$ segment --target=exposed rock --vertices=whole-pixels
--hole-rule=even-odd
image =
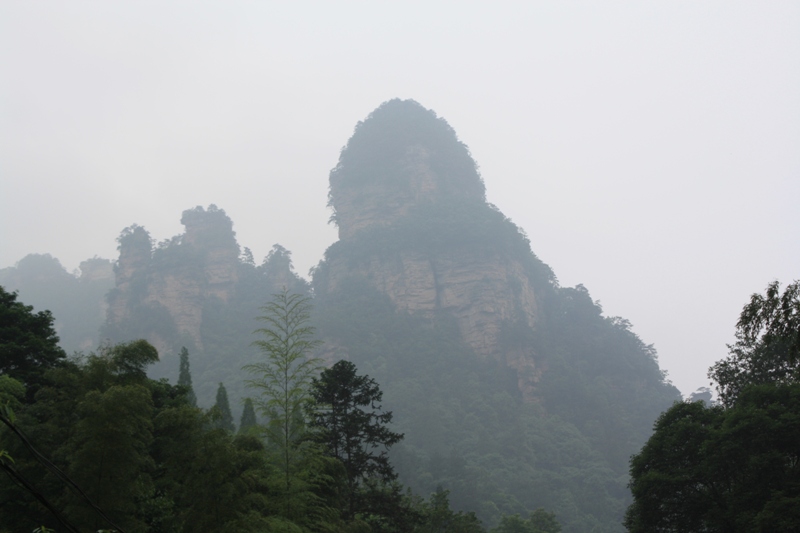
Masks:
[[[114,272],[112,262],[106,259],[95,257],[81,262],[79,266],[80,272],[80,278],[81,282],[109,281],[114,280]]]
[[[330,178],[330,200],[341,243],[356,243],[374,238],[375,230],[409,227],[405,239],[387,239],[382,247],[366,243],[357,259],[347,254],[328,254],[326,268],[318,269],[318,286],[333,292],[348,277],[357,276],[365,279],[391,299],[398,309],[432,318],[437,313],[449,313],[457,320],[463,339],[478,355],[499,359],[518,372],[520,390],[529,398],[541,373],[530,349],[516,348],[510,351],[502,346],[500,336],[505,325],[520,321],[532,329],[536,325],[539,306],[533,280],[517,255],[501,246],[474,246],[480,235],[461,235],[443,254],[433,246],[417,245],[433,234],[454,230],[433,217],[429,227],[413,221],[422,212],[439,213],[452,206],[469,205],[481,213],[492,209],[485,201],[484,186],[469,152],[446,122],[413,101],[394,100],[384,104],[357,126]]]
[[[329,290],[334,291],[345,277],[355,275],[368,279],[377,288],[389,296],[398,309],[421,314],[433,319],[435,312],[445,311],[452,314],[457,320],[464,339],[479,355],[501,357],[498,340],[503,324],[523,317],[526,324],[533,327],[537,317],[537,303],[532,285],[518,262],[497,256],[482,257],[463,249],[458,253],[432,257],[416,252],[401,252],[388,257],[373,256],[369,261],[353,266],[344,258],[333,260],[330,265]]]
[[[232,222],[225,212],[212,205],[207,211],[200,207],[190,210],[184,211],[181,221],[186,229],[181,241],[182,245],[194,248],[200,252],[204,268],[205,284],[205,291],[227,303],[238,279],[239,249],[232,226]]]
[[[129,309],[132,305],[132,299],[138,290],[134,290],[132,283],[136,279],[140,280],[140,285],[146,278],[152,257],[152,240],[148,232],[142,227],[135,224],[123,230],[118,240],[120,255],[114,267],[115,283],[115,289],[110,295],[107,313],[107,323],[116,325],[122,323],[129,318]],[[141,295],[137,295],[141,300]]]
[[[223,211],[212,205],[207,209],[198,207],[184,212],[181,221],[186,229],[183,235],[161,244],[154,251],[149,234],[138,225],[125,229],[119,239],[120,256],[115,268],[116,288],[111,297],[107,317],[107,325],[121,327],[127,321],[141,322],[141,315],[159,313],[170,320],[175,335],[190,339],[196,347],[202,348],[201,333],[204,303],[211,297],[227,302],[233,293],[238,279],[239,251],[231,221]],[[151,330],[139,332],[163,350],[169,350],[164,331]],[[166,330],[165,323],[156,325]]]

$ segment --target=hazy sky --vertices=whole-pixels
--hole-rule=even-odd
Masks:
[[[301,275],[317,263],[336,236],[326,204],[328,174],[356,124],[383,101],[396,97],[413,98],[445,118],[470,148],[481,169],[489,200],[526,231],[536,254],[554,269],[562,285],[584,284],[609,314],[626,317],[646,343],[654,343],[669,377],[685,393],[707,384],[706,367],[726,355],[739,312],[749,297],[775,279],[786,283],[800,276],[800,2],[423,2],[4,2],[0,6],[0,265],[8,267],[29,253],[52,253],[70,270],[90,256],[116,258],[115,239],[124,227],[138,222],[160,241],[182,232],[181,211],[214,202],[231,216],[240,244],[251,248],[259,261],[276,241],[290,249]]]

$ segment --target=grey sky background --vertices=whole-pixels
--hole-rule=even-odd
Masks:
[[[13,265],[28,253],[52,253],[70,270],[93,255],[114,259],[118,232],[132,223],[142,224],[159,241],[180,233],[183,209],[215,203],[232,217],[239,242],[261,259],[275,242],[291,249],[297,270],[305,275],[337,237],[326,207],[328,174],[357,122],[382,102],[395,97],[414,99],[446,119],[470,148],[481,169],[489,199],[529,234],[534,252],[554,269],[562,285],[584,284],[607,314],[627,317],[644,341],[656,345],[662,367],[685,394],[707,384],[707,366],[726,355],[738,314],[751,293],[763,291],[769,281],[800,279],[800,3],[796,2],[398,2],[4,2],[0,10],[0,268]]]

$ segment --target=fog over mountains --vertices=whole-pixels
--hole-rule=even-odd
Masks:
[[[183,210],[184,233],[156,244],[146,228],[135,224],[121,231],[112,287],[102,299],[90,279],[109,280],[89,273],[107,271],[108,263],[98,259],[85,264],[86,278],[73,278],[59,267],[51,256],[30,256],[16,268],[0,270],[0,282],[17,279],[35,288],[45,282],[55,287],[75,285],[66,301],[56,300],[65,316],[84,315],[81,331],[99,325],[99,339],[117,344],[144,338],[158,348],[161,360],[150,368],[151,377],[177,380],[178,354],[185,347],[191,355],[194,388],[200,406],[210,407],[220,382],[226,386],[234,406],[242,405],[248,375],[242,368],[264,357],[253,343],[260,307],[283,288],[313,297],[312,322],[324,344],[315,355],[330,364],[345,358],[382,385],[385,408],[395,412],[393,427],[406,436],[391,454],[401,482],[419,495],[445,488],[455,509],[474,512],[486,524],[497,524],[502,516],[545,508],[554,512],[567,531],[621,531],[622,515],[630,500],[626,487],[628,458],[643,445],[658,414],[680,397],[678,390],[664,379],[655,351],[638,337],[625,319],[605,316],[585,286],[562,287],[554,271],[537,257],[525,233],[486,199],[485,185],[466,146],[444,119],[415,101],[395,99],[382,104],[359,123],[330,174],[329,196],[340,238],[328,248],[308,283],[294,272],[290,251],[276,244],[261,264],[238,242],[232,219],[217,205]],[[77,310],[75,302],[91,302],[94,297],[93,313]],[[70,322],[58,325],[73,340]],[[96,320],[99,309],[106,310],[105,321]]]
[[[30,253],[51,253],[71,271],[89,257],[116,258],[115,239],[122,228],[141,223],[158,242],[183,232],[179,213],[192,206],[218,204],[233,220],[239,241],[261,259],[277,241],[290,250],[298,272],[304,276],[337,237],[326,205],[327,175],[352,127],[380,103],[395,96],[414,99],[445,117],[470,149],[486,182],[486,198],[527,233],[538,256],[553,268],[564,287],[583,283],[608,314],[626,316],[640,335],[658,349],[662,365],[685,394],[706,383],[706,367],[725,354],[741,304],[770,281],[796,279],[800,257],[797,249],[800,124],[799,8],[795,3],[612,6],[508,5],[496,7],[445,4],[301,6],[116,4],[99,7],[92,3],[40,4],[7,3],[0,7],[1,73],[0,170],[0,268],[10,267]]]

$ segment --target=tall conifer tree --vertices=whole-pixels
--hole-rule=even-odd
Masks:
[[[186,347],[182,347],[180,353],[180,367],[179,372],[178,385],[186,387],[188,390],[187,395],[187,399],[192,406],[196,407],[197,403],[196,396],[193,390],[191,372],[190,373],[189,354]]]
[[[243,410],[240,422],[239,433],[244,434],[251,428],[256,426],[257,422],[254,408],[253,403],[251,398],[246,398],[244,404]]]
[[[235,427],[232,414],[230,408],[227,392],[224,384],[220,382],[217,393],[216,402],[212,410],[215,411],[215,417],[214,426],[225,430],[229,432],[235,432]]]

